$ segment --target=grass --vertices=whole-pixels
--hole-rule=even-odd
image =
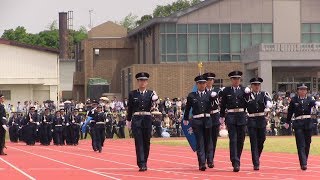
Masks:
[[[267,140],[265,141],[264,148],[264,152],[286,153],[297,153],[297,150],[294,136],[284,136],[280,137],[267,137]],[[153,139],[151,144],[156,144],[170,146],[189,146],[189,145],[186,139]],[[316,136],[315,135],[312,139],[310,154],[313,155],[320,155],[320,137]],[[228,149],[229,147],[229,139],[227,138],[219,138],[217,144],[217,149]],[[244,148],[246,150],[250,150],[250,142],[249,137],[246,137]]]

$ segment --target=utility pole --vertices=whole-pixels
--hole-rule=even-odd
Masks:
[[[91,10],[93,9],[89,10],[89,29],[93,28],[92,27],[92,14],[93,10]]]

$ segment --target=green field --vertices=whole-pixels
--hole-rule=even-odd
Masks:
[[[294,136],[283,136],[281,137],[267,137],[267,140],[265,141],[264,148],[264,152],[268,152],[289,153],[297,153],[296,145]],[[154,139],[152,140],[152,144],[157,144],[171,146],[189,146],[187,140],[183,139]],[[320,155],[320,137],[316,136],[315,135],[312,139],[311,149],[310,154],[313,155]],[[217,144],[217,148],[220,149],[228,149],[229,147],[229,142],[228,138],[219,138]],[[246,137],[244,149],[246,150],[250,150],[250,142],[249,137]]]

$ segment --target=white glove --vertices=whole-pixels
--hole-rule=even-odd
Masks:
[[[35,123],[38,125],[40,125],[40,123],[38,122]]]
[[[265,112],[267,113],[270,112],[270,108],[265,108],[264,111]]]
[[[72,122],[73,123],[75,123],[74,119]]]
[[[55,130],[51,129],[51,133],[52,132]]]
[[[289,128],[289,124],[285,123],[284,126],[287,130]]]
[[[269,101],[266,102],[266,107],[268,108],[272,108],[273,104]]]
[[[222,92],[225,88],[226,87],[221,87],[220,89]]]
[[[106,119],[106,122],[109,122],[109,119]]]
[[[45,118],[43,121],[46,122]]]
[[[320,101],[317,101],[315,102],[316,106],[320,106]]]
[[[213,98],[217,96],[217,93],[216,92],[212,92],[211,94],[211,98],[212,96]]]
[[[157,101],[158,100],[158,96],[156,94],[152,96],[152,101]]]
[[[66,123],[66,126],[69,126],[69,123]]]
[[[33,119],[31,119],[28,121],[33,122]]]
[[[126,121],[126,126],[129,128],[127,129],[131,129],[131,121]]]
[[[247,94],[251,92],[251,89],[248,87],[245,88],[245,93]]]
[[[2,126],[7,132],[9,130],[7,126],[6,125],[2,125]]]
[[[187,120],[183,120],[183,124],[186,126],[189,125],[189,121]]]
[[[219,121],[221,123],[219,124],[224,124],[225,122],[225,118],[224,117],[220,117]]]

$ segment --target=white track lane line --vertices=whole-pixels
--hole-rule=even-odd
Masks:
[[[99,172],[97,171],[90,170],[88,169],[82,168],[78,166],[73,165],[60,161],[44,156],[36,154],[26,151],[13,147],[9,147],[14,149],[15,149],[15,150],[23,152],[29,154],[45,159],[59,163],[73,168],[85,171],[98,175],[112,179],[116,180],[120,180],[121,179],[110,176],[107,175]]]
[[[211,175],[207,174],[191,173],[179,172],[162,170],[150,168],[148,168],[148,170],[157,171],[159,172],[170,173],[177,175],[178,174],[183,175],[204,176],[221,177],[235,178],[242,179],[255,179],[258,177],[244,177],[238,176],[218,175],[219,174]],[[112,162],[112,163],[124,165],[132,167],[138,167],[135,165],[129,164],[116,161],[107,160],[107,159],[98,158],[81,154],[67,152],[58,150],[54,150],[49,148],[45,148],[39,147],[39,148],[61,153],[73,155],[77,156],[86,157],[92,159],[94,159],[107,162]],[[259,179],[266,179],[264,180],[270,179],[274,180],[278,178],[267,178],[259,177]],[[241,171],[244,172],[246,171]]]
[[[11,167],[25,176],[29,179],[31,180],[35,180],[35,178],[28,174],[12,164],[2,158],[0,158],[1,162],[2,161]]]

